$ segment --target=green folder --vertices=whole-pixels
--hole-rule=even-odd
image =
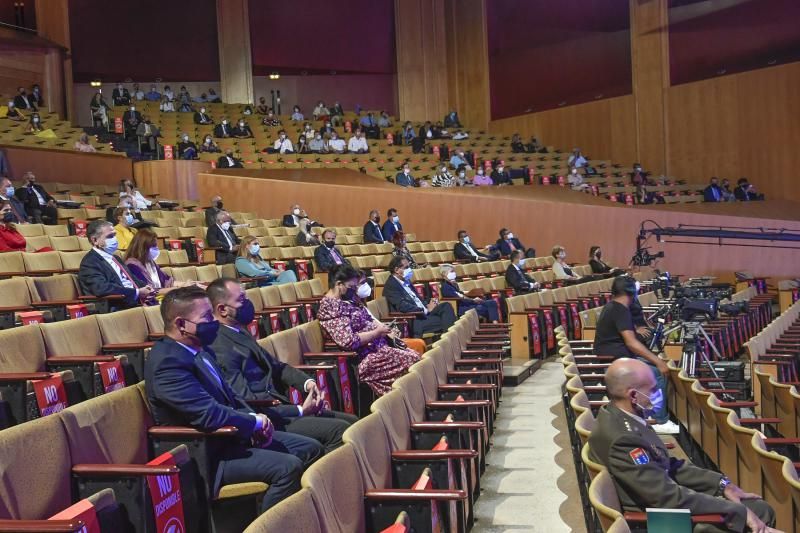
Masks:
[[[691,515],[689,509],[674,509],[646,508],[647,520],[647,529],[648,533],[692,533],[692,526]]]

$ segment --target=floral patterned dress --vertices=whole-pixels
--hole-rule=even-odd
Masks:
[[[373,318],[365,307],[352,302],[326,296],[321,300],[318,312],[318,318],[323,329],[338,346],[347,351],[355,351],[359,358],[358,373],[359,381],[366,383],[378,396],[389,392],[394,381],[407,372],[410,367],[421,358],[414,350],[394,348],[389,346],[385,337],[378,338],[365,345],[361,345],[358,334],[376,329],[377,325]]]

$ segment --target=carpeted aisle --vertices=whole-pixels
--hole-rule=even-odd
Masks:
[[[519,386],[505,388],[493,438],[494,445],[487,459],[487,470],[481,481],[483,493],[476,504],[476,522],[473,532],[478,533],[585,532],[583,509],[578,490],[561,399],[561,388],[564,381],[563,365],[557,361],[546,363],[532,376]]]

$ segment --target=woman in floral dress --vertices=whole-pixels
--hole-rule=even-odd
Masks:
[[[322,327],[334,342],[344,350],[355,351],[359,358],[358,373],[359,381],[366,383],[379,396],[389,392],[394,381],[407,372],[410,367],[419,360],[419,355],[411,349],[395,348],[389,345],[390,328],[374,319],[361,301],[369,296],[371,289],[367,283],[361,283],[361,272],[350,265],[342,265],[329,274],[329,290],[320,302],[318,317]]]

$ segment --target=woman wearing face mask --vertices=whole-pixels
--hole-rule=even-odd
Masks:
[[[609,265],[602,260],[602,252],[601,247],[595,245],[590,248],[589,253],[589,265],[591,266],[593,274],[607,274],[611,276],[616,276],[626,273],[623,269],[613,267]]]
[[[181,138],[181,141],[178,145],[178,153],[180,158],[184,160],[190,160],[197,159],[198,157],[197,147],[194,142],[191,141],[188,134],[184,133]]]
[[[485,171],[483,167],[478,167],[472,181],[473,185],[478,186],[489,186],[494,184],[491,177],[485,174]]]
[[[259,103],[256,108],[256,113],[260,115],[265,115],[269,112],[269,107],[267,105],[265,97],[264,98],[263,96],[259,98]]]
[[[391,254],[395,257],[402,257],[407,260],[411,269],[415,269],[420,267],[416,262],[407,247],[407,243],[405,235],[402,231],[396,231],[392,237],[392,243],[394,247]]]
[[[295,282],[297,281],[295,273],[290,270],[275,269],[270,266],[269,262],[265,261],[260,255],[260,246],[256,238],[252,236],[242,238],[239,248],[238,256],[235,261],[235,266],[239,276],[254,278],[258,280],[260,286],[269,285],[274,285]]]
[[[215,142],[210,134],[206,134],[204,138],[202,143],[200,147],[200,152],[205,153],[219,153],[222,151],[219,147]]]
[[[457,185],[456,179],[448,172],[447,167],[443,165],[439,168],[439,172],[431,178],[431,185],[434,187],[453,187]]]
[[[320,242],[319,238],[317,236],[310,232],[309,219],[305,217],[299,220],[298,224],[299,230],[295,242],[297,246],[319,246]]]
[[[245,119],[240,119],[237,124],[232,131],[232,136],[236,138],[253,138],[253,133],[249,126],[244,120]]]
[[[79,138],[75,143],[73,149],[76,151],[87,153],[93,153],[97,150],[91,145],[88,134],[82,133]]]
[[[175,112],[175,108],[173,100],[171,99],[165,94],[163,97],[159,108],[161,112]]]
[[[393,336],[390,328],[376,320],[364,306],[363,301],[370,296],[371,288],[363,279],[361,272],[350,265],[340,265],[329,273],[329,290],[320,302],[318,316],[321,326],[330,337],[341,349],[356,352],[359,358],[358,371],[359,381],[368,385],[376,395],[380,396],[389,392],[394,381],[407,372],[410,367],[419,360],[419,355],[414,351],[406,348],[392,347],[391,344],[400,345]]]
[[[20,251],[22,252],[26,251],[26,240],[24,236],[17,231],[16,226],[13,222],[14,217],[9,200],[0,200],[0,252]]]
[[[306,135],[302,134],[298,137],[296,152],[300,154],[308,154],[312,152],[307,142]]]
[[[179,282],[164,272],[157,263],[157,259],[167,252],[159,249],[157,237],[153,231],[147,228],[143,228],[136,233],[125,255],[124,262],[131,274],[135,279],[138,285],[145,286],[150,286],[157,290],[157,299],[161,298],[168,292],[176,288],[187,286],[197,286],[205,288],[205,283],[190,281]]]
[[[566,251],[564,247],[559,245],[555,245],[552,250],[552,256],[555,260],[552,266],[552,270],[556,280],[561,280],[569,282],[576,282],[582,278],[573,272],[571,267],[566,263]]]
[[[30,116],[29,121],[25,129],[25,132],[31,134],[37,134],[43,132],[44,130],[39,113],[34,112]]]
[[[137,222],[137,220],[129,208],[119,207],[114,211],[114,217],[116,224],[114,227],[119,245],[117,249],[124,251],[128,249],[137,231],[137,229],[130,227]]]
[[[493,323],[498,323],[499,319],[498,307],[496,301],[492,299],[485,299],[478,297],[474,298],[470,298],[460,291],[459,287],[456,281],[456,273],[454,267],[448,264],[442,264],[439,269],[441,280],[441,296],[445,299],[455,299],[457,303],[458,316],[462,315],[471,309],[475,309],[479,316],[484,319]]]

